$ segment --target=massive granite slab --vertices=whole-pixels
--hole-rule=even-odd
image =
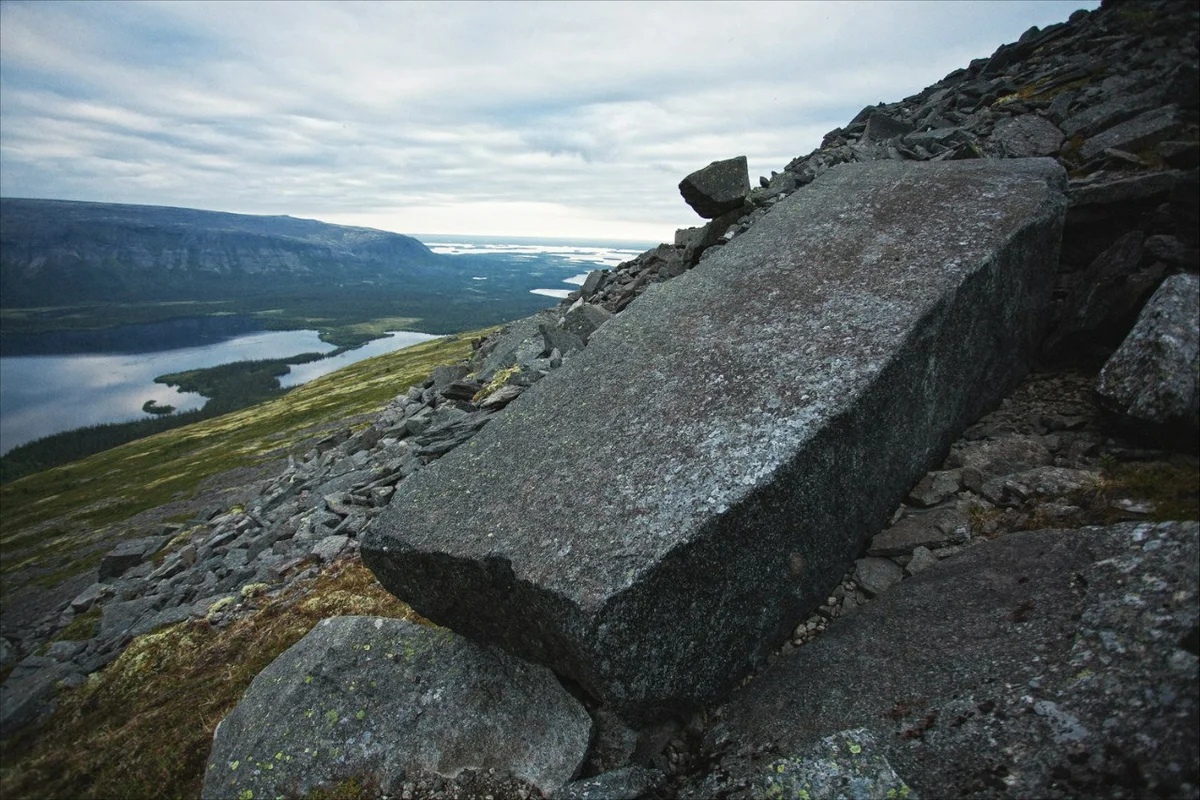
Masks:
[[[1057,255],[1065,204],[1063,170],[1047,159],[927,164],[885,162],[840,166],[773,208],[759,223],[683,276],[656,286],[593,335],[588,346],[555,374],[531,388],[471,441],[405,481],[388,508],[362,538],[362,556],[386,587],[426,616],[471,638],[494,643],[559,671],[635,723],[687,711],[728,691],[833,585],[914,482],[941,457],[962,428],[999,400],[1026,370]]]

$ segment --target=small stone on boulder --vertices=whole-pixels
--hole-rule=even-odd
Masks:
[[[580,303],[567,311],[562,320],[562,328],[580,338],[585,342],[591,334],[612,317],[612,313],[597,305],[585,303]]]
[[[860,587],[870,595],[876,595],[880,594],[903,579],[903,570],[894,561],[884,558],[868,557],[857,560],[853,579]]]
[[[713,162],[706,167],[687,176],[678,186],[685,201],[702,217],[712,219],[742,206],[751,189],[746,156],[740,156],[735,158]]]

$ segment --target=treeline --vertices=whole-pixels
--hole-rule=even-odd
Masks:
[[[283,359],[270,359],[234,362],[213,367],[168,374],[156,377],[154,382],[177,387],[180,391],[197,393],[209,399],[204,408],[214,408],[220,413],[238,409],[278,395],[281,390],[278,378],[288,373],[290,366],[320,360],[326,356],[319,353],[306,353]]]
[[[284,359],[235,362],[214,367],[158,376],[155,381],[209,398],[202,409],[121,423],[106,423],[58,433],[18,446],[0,458],[0,483],[6,483],[29,474],[65,464],[144,437],[242,409],[285,394],[277,379],[288,372],[289,365],[307,363],[325,357],[318,353],[308,353]]]
[[[0,483],[6,483],[27,475],[74,461],[131,441],[218,415],[209,410],[210,401],[203,409],[121,423],[109,423],[80,428],[47,436],[19,446],[0,457]]]

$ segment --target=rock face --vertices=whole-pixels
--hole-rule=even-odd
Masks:
[[[1036,338],[1037,310],[1044,305],[1065,207],[1062,171],[1051,161],[1027,160],[947,165],[869,164],[838,169],[776,208],[748,233],[606,324],[553,380],[534,385],[470,443],[408,479],[362,539],[362,556],[384,585],[424,615],[476,640],[493,642],[572,678],[627,718],[638,722],[686,711],[725,692],[839,580],[868,531],[878,530],[898,501],[958,434],[1019,379]],[[867,488],[851,477],[865,471],[875,477]]]
[[[743,788],[778,778],[775,761],[806,752],[824,738],[851,725],[874,734],[876,750],[917,793],[940,797],[1195,796],[1200,784],[1200,690],[1197,683],[1198,525],[1194,522],[1120,524],[1106,528],[1015,533],[972,548],[903,583],[826,632],[825,636],[777,663],[718,713],[725,720],[707,734],[715,766],[680,797],[764,797]]]
[[[1131,333],[1101,371],[1098,392],[1106,405],[1138,422],[1181,431],[1193,441],[1200,430],[1200,277],[1193,275],[1177,275],[1165,280],[1148,303]]]
[[[686,202],[702,217],[713,219],[741,207],[750,190],[747,161],[745,155],[734,158],[715,162],[687,176],[679,185],[680,192]]]
[[[448,631],[423,627],[402,620],[361,617],[327,618],[256,677],[238,707],[217,727],[202,794],[204,798],[299,796],[350,777],[366,777],[385,794],[397,793],[403,782],[431,775],[455,780],[466,771],[499,773],[529,784],[546,794],[568,783],[584,759],[593,726],[589,716],[548,671],[487,648],[481,648]]]

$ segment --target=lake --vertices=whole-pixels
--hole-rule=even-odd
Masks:
[[[589,241],[553,239],[423,235],[418,233],[416,237],[436,253],[448,255],[497,255],[539,266],[576,268],[581,272],[562,279],[560,284],[530,290],[533,294],[560,299],[567,297],[573,288],[564,288],[562,284],[576,288],[582,285],[590,270],[614,268],[621,263],[634,258],[658,243],[598,240]],[[482,274],[473,279],[483,281],[488,278]]]
[[[147,418],[141,407],[149,400],[184,411],[203,407],[206,398],[152,382],[159,375],[241,361],[331,352],[333,346],[320,341],[316,331],[266,331],[259,320],[245,315],[214,315],[119,327],[98,331],[70,331],[0,337],[0,455],[33,439],[84,426]],[[614,267],[637,256],[654,243],[417,234],[417,238],[441,255],[496,255],[529,268],[529,274],[546,276],[547,285],[531,292],[549,298],[563,298],[582,283],[590,270]],[[357,361],[437,337],[401,330],[335,357],[293,366],[280,380],[281,387],[294,387]],[[487,282],[486,270],[473,279]]]
[[[56,334],[30,336],[26,346],[55,352],[47,355],[7,355],[0,357],[0,454],[34,439],[79,427],[147,418],[141,407],[148,399],[183,411],[202,408],[206,398],[153,382],[160,375],[239,361],[290,357],[305,353],[330,353],[335,347],[320,340],[316,331],[265,331],[251,318],[231,316],[206,318],[202,325],[188,319],[110,329],[101,337],[111,351],[98,351],[97,341],[87,341],[88,352],[62,353],[63,337]],[[335,357],[296,366],[279,380],[284,387],[298,385],[362,359],[410,346],[437,337],[422,333],[401,331]],[[145,344],[155,334],[171,348],[149,353]],[[17,345],[10,339],[5,352],[13,352]]]

